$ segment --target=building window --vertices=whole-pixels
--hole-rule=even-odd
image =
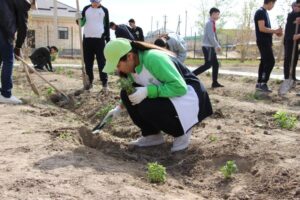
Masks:
[[[59,39],[68,39],[68,27],[58,27],[58,35]]]

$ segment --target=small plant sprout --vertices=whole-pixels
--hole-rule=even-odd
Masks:
[[[96,116],[100,118],[104,118],[109,111],[113,108],[113,105],[109,104],[105,106],[100,109],[96,114]]]
[[[133,79],[132,81],[129,77],[127,78],[122,77],[118,80],[119,86],[120,88],[125,90],[127,93],[129,95],[135,92],[135,89],[132,84],[133,84]]]
[[[284,129],[286,129],[290,130],[294,128],[296,126],[297,122],[297,118],[295,116],[291,116],[289,115],[284,111],[277,111],[273,116],[275,120],[275,123],[280,127]]]
[[[166,172],[166,168],[162,165],[161,165],[156,162],[152,163],[148,163],[147,166],[148,170],[147,174],[148,180],[152,183],[164,183],[166,181],[166,177],[167,173]]]
[[[235,161],[230,161],[232,160],[228,161],[227,160],[226,165],[222,166],[220,170],[224,176],[225,179],[229,179],[231,178],[233,173],[236,173],[238,169],[237,168],[237,164],[236,166]]]
[[[47,95],[52,95],[54,92],[54,88],[50,87],[47,89]]]
[[[58,138],[65,140],[69,140],[67,139],[71,138],[71,133],[63,132],[59,134]]]
[[[217,137],[213,135],[210,135],[209,138],[210,142],[214,142],[217,141]]]

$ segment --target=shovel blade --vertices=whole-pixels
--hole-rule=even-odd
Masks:
[[[294,84],[294,80],[290,79],[286,79],[286,81],[285,79],[281,85],[280,84],[279,92],[278,92],[280,96],[282,96],[288,93],[288,91],[292,88]]]

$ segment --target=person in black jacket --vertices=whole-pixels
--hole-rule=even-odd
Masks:
[[[294,59],[291,66],[291,61],[293,50],[293,45],[294,41],[293,38],[296,33],[295,32],[296,28],[295,21],[297,17],[300,17],[300,0],[295,1],[292,6],[293,11],[288,14],[287,21],[285,28],[284,43],[284,77],[285,79],[289,79],[290,71],[290,67],[294,68],[293,69],[291,76],[292,74],[292,79],[296,81],[296,68],[299,56],[299,52],[298,47],[299,41],[295,39],[296,45],[296,46],[294,54]]]
[[[53,72],[52,64],[51,61],[54,61],[58,52],[58,51],[57,47],[53,46],[51,47],[41,47],[35,50],[29,58],[30,58],[35,68],[36,69],[40,70],[44,70],[44,66],[45,66],[47,70]]]
[[[14,58],[13,60],[14,54],[17,56],[22,57],[21,48],[25,40],[27,32],[27,28],[28,14],[29,9],[35,5],[35,0],[0,0],[0,52],[3,62],[1,74],[1,90],[0,101],[1,103],[20,104],[23,102],[16,97],[12,95],[13,82],[12,77]],[[14,46],[15,34],[17,31],[17,36],[16,41]]]
[[[115,31],[115,34],[116,38],[125,38],[131,40],[135,40],[135,38],[131,31],[131,28],[124,24],[120,24],[118,25],[113,22],[110,22],[110,28]]]
[[[139,27],[135,25],[135,20],[133,19],[131,19],[128,21],[133,33],[134,33],[134,35],[137,41],[144,41],[144,37],[142,28]]]
[[[84,89],[88,90],[91,89],[94,78],[93,69],[94,57],[96,56],[100,78],[102,85],[102,90],[107,93],[108,89],[108,77],[106,73],[102,72],[102,70],[105,64],[105,58],[103,52],[105,45],[105,41],[108,42],[110,41],[109,18],[109,13],[108,9],[101,4],[101,0],[90,0],[91,4],[86,6],[83,10],[81,14],[79,13],[76,14],[76,17],[79,22],[81,26],[84,26],[83,44],[84,60],[85,64],[86,72],[89,78],[89,86]]]

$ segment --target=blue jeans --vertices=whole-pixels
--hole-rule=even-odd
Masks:
[[[7,98],[11,97],[12,93],[11,93],[13,85],[12,77],[13,65],[14,60],[13,45],[9,43],[7,39],[4,36],[1,30],[0,32],[0,54],[2,58],[2,62],[1,81],[1,95]]]

